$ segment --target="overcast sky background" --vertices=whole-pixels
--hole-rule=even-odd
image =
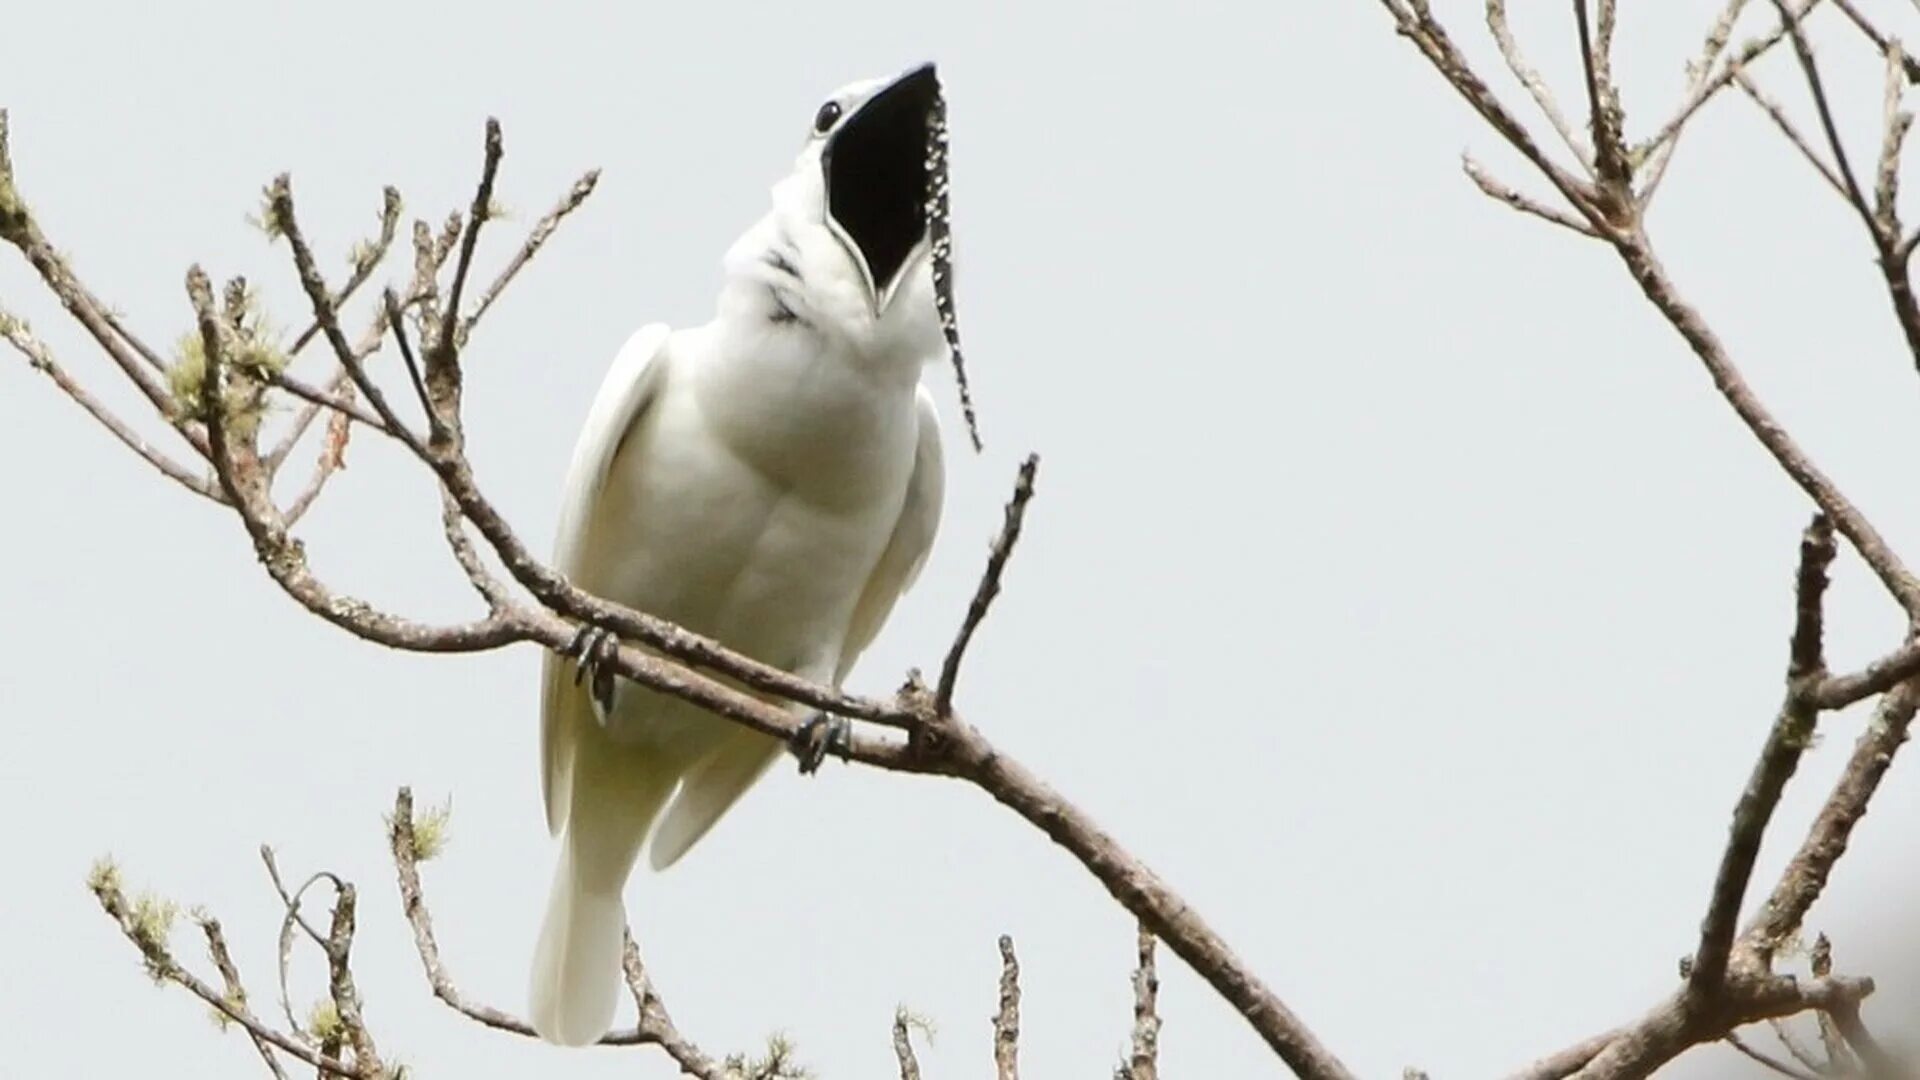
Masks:
[[[1808,512],[1607,251],[1487,201],[1458,174],[1463,147],[1533,191],[1534,183],[1367,2],[954,5],[884,3],[541,5],[94,3],[15,4],[0,79],[20,180],[53,243],[154,342],[186,329],[185,266],[250,275],[289,330],[304,323],[285,255],[244,222],[270,176],[291,169],[304,222],[337,279],[390,182],[430,221],[469,200],[486,114],[506,125],[501,198],[517,215],[482,244],[489,272],[578,172],[604,166],[602,187],[489,319],[469,355],[468,421],[482,483],[527,538],[546,544],[574,431],[617,345],[641,322],[707,319],[724,248],[762,212],[822,96],[843,82],[936,58],[950,88],[961,309],[989,451],[966,453],[946,373],[930,371],[949,418],[949,506],[929,569],[851,680],[877,694],[942,655],[973,585],[1020,454],[1041,451],[1040,493],[1000,605],[976,644],[959,700],[967,715],[1160,870],[1349,1064],[1368,1076],[1489,1077],[1637,1013],[1669,989],[1701,914],[1730,809],[1780,697],[1796,539]],[[179,991],[158,992],[82,886],[91,860],[112,851],[130,881],[219,914],[265,1010],[277,914],[254,848],[272,842],[291,874],[331,867],[362,887],[358,977],[384,1050],[430,1076],[669,1077],[655,1051],[563,1051],[475,1028],[429,998],[396,903],[380,820],[398,784],[455,803],[451,846],[426,879],[450,970],[470,996],[517,1012],[553,852],[537,801],[534,652],[433,659],[380,651],[298,612],[257,568],[236,521],[156,478],[13,357],[0,364],[1,811],[6,886],[0,908],[0,1032],[20,1076],[260,1075],[252,1050]],[[986,1075],[999,932],[1016,936],[1024,969],[1023,1057],[1032,1076],[1106,1075],[1128,1035],[1132,924],[1080,867],[1012,815],[959,784],[830,766],[810,781],[783,765],[673,874],[636,876],[629,905],[654,974],[682,1029],[713,1053],[752,1048],[784,1029],[825,1078],[893,1076],[887,1024],[901,1002],[937,1021],[929,1077]],[[1661,254],[1780,415],[1910,557],[1920,557],[1920,393],[1856,223],[1748,103],[1728,98],[1700,116],[1652,221]],[[323,576],[394,611],[452,619],[474,604],[443,552],[424,474],[366,436],[304,532]],[[1882,979],[1870,1016],[1891,1029],[1920,1002],[1914,839],[1920,776],[1899,766],[1811,925],[1833,934],[1839,964]],[[1235,1013],[1172,959],[1162,967],[1167,1076],[1282,1076]],[[1618,63],[1634,132],[1665,117],[1716,2],[1624,4]],[[1854,558],[1841,556],[1829,622],[1834,667],[1852,667],[1897,641],[1901,622]],[[1783,804],[1759,879],[1778,871],[1866,717],[1832,717]],[[18,258],[0,258],[0,295],[96,385],[112,378]],[[1879,66],[1857,40],[1822,35],[1846,129],[1864,155],[1875,141]],[[1566,5],[1519,5],[1515,25],[1577,110]],[[1477,2],[1435,3],[1492,74]],[[1690,1056],[1693,1075],[1743,1075],[1721,1051]],[[1784,54],[1763,69],[1803,116]],[[323,992],[307,964],[298,1005]]]

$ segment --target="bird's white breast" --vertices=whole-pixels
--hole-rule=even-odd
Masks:
[[[853,608],[896,524],[914,463],[917,426],[913,384],[877,378],[850,356],[836,356],[811,334],[758,328],[744,331],[719,323],[674,334],[654,363],[667,364],[658,397],[622,443],[587,527],[575,580],[589,590],[679,623],[765,662],[822,680],[832,677]],[[614,737],[654,745],[668,753],[696,755],[724,726],[682,702],[625,685],[609,725]]]

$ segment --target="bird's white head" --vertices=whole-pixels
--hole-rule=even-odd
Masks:
[[[927,206],[927,152],[930,120],[940,91],[934,66],[929,62],[893,78],[862,80],[839,89],[817,107],[793,172],[772,187],[772,210],[736,242],[726,257],[732,303],[770,322],[798,324],[841,339],[860,352],[926,360],[939,356],[945,347],[933,298]]]

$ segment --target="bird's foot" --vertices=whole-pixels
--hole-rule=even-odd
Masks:
[[[584,680],[588,681],[590,695],[600,722],[605,725],[611,710],[615,676],[608,664],[619,642],[616,636],[601,628],[589,624],[581,626],[566,652],[574,659],[576,666],[574,682],[577,687]]]
[[[817,771],[829,753],[837,753],[843,761],[849,759],[852,748],[852,731],[850,722],[844,717],[822,711],[816,713],[800,727],[790,742],[790,747],[799,761],[799,770],[802,775],[811,775]]]

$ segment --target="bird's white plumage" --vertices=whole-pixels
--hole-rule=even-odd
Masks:
[[[555,563],[564,569],[579,565],[586,522],[606,480],[609,464],[636,417],[647,405],[661,369],[651,363],[670,332],[665,324],[650,324],[635,332],[618,352],[593,401],[574,451],[561,497],[555,549]],[[566,821],[568,778],[572,755],[571,729],[557,722],[566,714],[570,673],[549,658],[543,668],[541,752],[543,796],[549,830],[557,836]]]
[[[814,680],[839,685],[926,560],[941,514],[943,471],[938,415],[917,377],[942,346],[924,256],[911,260],[882,299],[844,231],[828,227],[820,163],[822,140],[814,138],[774,193],[773,209],[731,248],[716,318],[695,328],[644,327],[621,348],[590,409],[564,485],[556,550],[557,568],[588,592],[667,618],[765,662]],[[618,994],[624,886],[643,844],[657,869],[682,857],[765,771],[781,749],[777,741],[621,679],[603,713],[567,657],[544,658],[541,739],[544,809],[563,846],[531,970],[531,1023],[550,1042],[590,1043],[608,1028]],[[869,81],[840,92],[849,114],[885,85]]]

